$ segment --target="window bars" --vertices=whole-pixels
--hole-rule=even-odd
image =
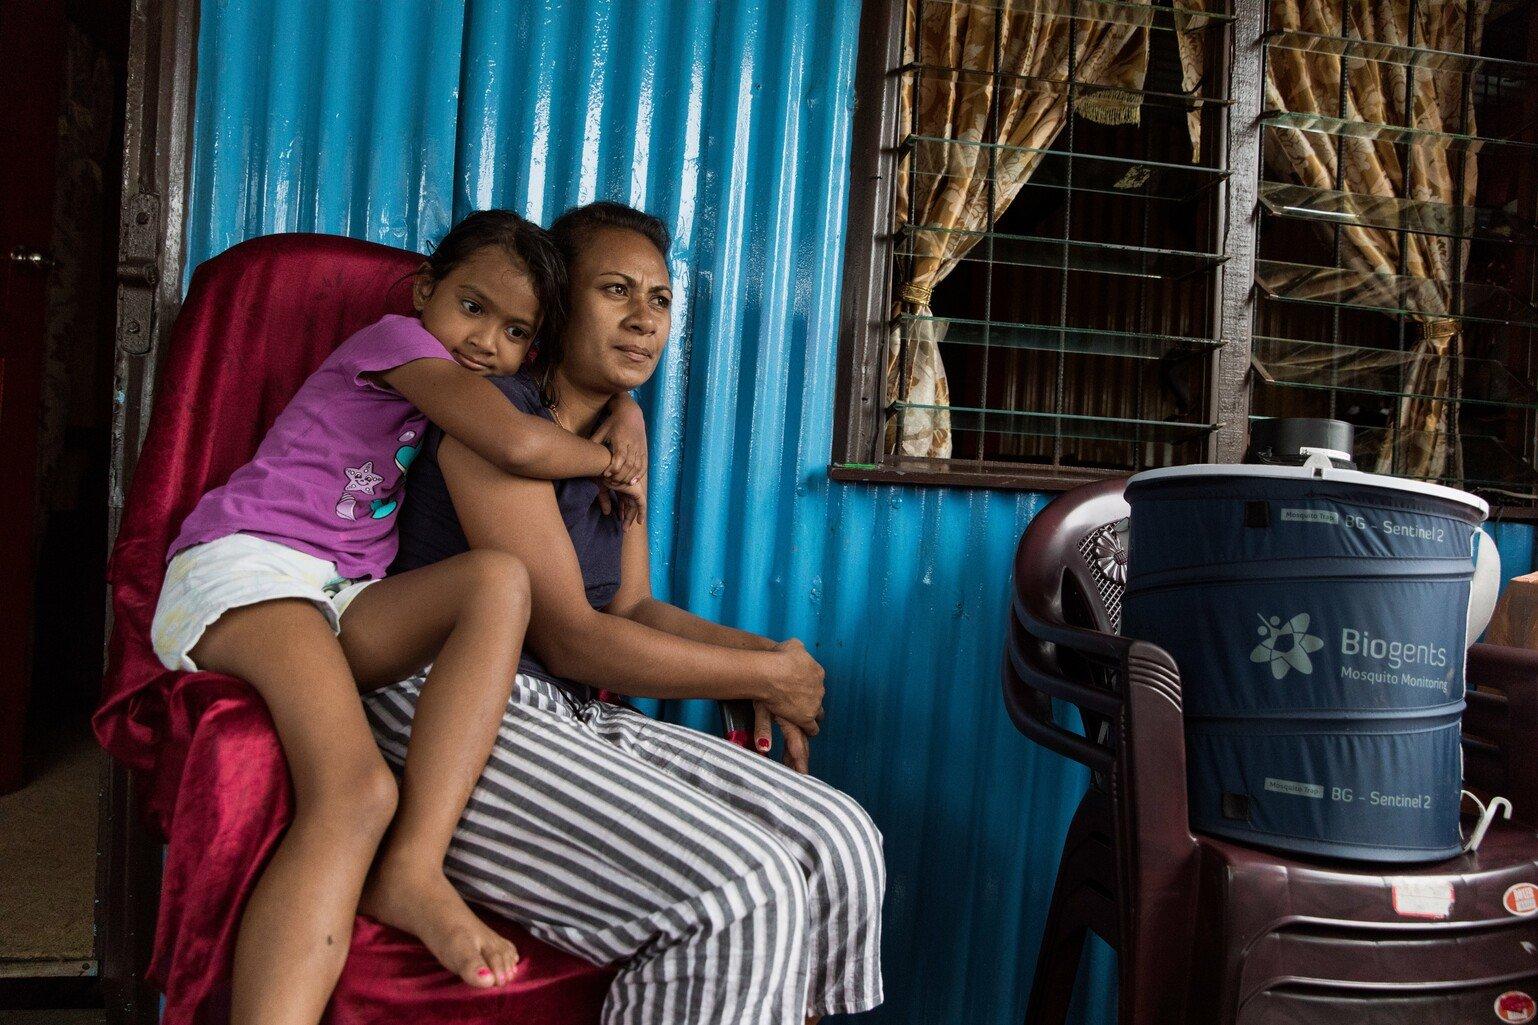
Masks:
[[[1207,67],[1209,56],[1221,63],[1231,19],[1218,0],[1135,3],[1103,0],[908,0],[906,12],[893,229],[892,305],[885,357],[884,428],[876,438],[876,461],[902,465],[1006,467],[1092,475],[1200,459],[1215,424],[1210,391],[1212,353],[1219,346],[1216,277],[1223,262],[1217,203],[1225,178],[1222,123],[1227,75]]]
[[[1533,469],[1538,391],[1532,349],[1538,317],[1535,295],[1534,165],[1538,165],[1538,137],[1532,133],[1538,66],[1498,52],[1513,43],[1523,58],[1528,38],[1526,5],[1510,6],[1497,24],[1480,24],[1480,4],[1439,4],[1431,0],[1346,0],[1343,24],[1277,23],[1297,9],[1275,4],[1268,33],[1259,250],[1251,418],[1280,415],[1332,416],[1357,424],[1357,463],[1361,468],[1486,491],[1497,504],[1532,499],[1538,485]]]

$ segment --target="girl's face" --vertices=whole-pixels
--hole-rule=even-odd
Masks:
[[[485,247],[469,255],[440,280],[433,280],[426,264],[418,271],[412,293],[424,327],[437,338],[460,366],[482,376],[514,374],[523,366],[542,315],[531,278],[523,265],[497,247]]]
[[[671,324],[672,291],[665,261],[652,242],[640,234],[624,229],[604,228],[594,232],[569,270],[571,310],[564,334],[563,371],[576,382],[598,391],[616,393],[640,386],[652,376],[667,340]]]

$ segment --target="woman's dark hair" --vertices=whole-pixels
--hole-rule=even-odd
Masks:
[[[652,243],[665,261],[670,247],[670,233],[661,219],[621,203],[609,201],[597,201],[565,211],[550,227],[549,234],[567,269],[574,266],[579,255],[597,232],[606,229],[628,230],[637,233]],[[546,406],[553,406],[556,400],[550,377],[564,355],[562,343],[557,332],[541,344],[534,363],[534,369],[540,381],[540,398]]]
[[[548,232],[512,211],[501,209],[490,209],[471,213],[455,224],[425,259],[429,274],[434,281],[441,281],[459,265],[484,248],[497,248],[528,270],[542,316],[535,343],[542,349],[560,336],[566,320],[567,284],[566,265]]]
[[[665,261],[670,245],[670,237],[667,227],[659,218],[623,204],[610,201],[598,201],[567,210],[551,225],[550,234],[558,250],[568,266],[573,265],[579,253],[599,230],[609,228],[633,231],[651,241]]]

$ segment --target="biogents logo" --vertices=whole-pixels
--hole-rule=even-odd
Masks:
[[[1343,656],[1363,656],[1386,664],[1395,670],[1407,665],[1422,665],[1435,668],[1447,667],[1449,654],[1446,647],[1375,637],[1363,629],[1343,628],[1341,632],[1340,651]]]
[[[1314,667],[1311,655],[1325,647],[1322,638],[1309,633],[1312,616],[1304,611],[1284,621],[1279,617],[1256,614],[1262,622],[1258,630],[1261,640],[1250,654],[1251,662],[1268,664],[1274,679],[1282,680],[1293,670],[1302,675],[1311,675]],[[1381,663],[1394,670],[1409,666],[1447,668],[1449,650],[1444,646],[1375,637],[1367,629],[1341,628],[1339,655],[1360,657]],[[1342,666],[1342,673],[1356,679],[1372,679],[1360,670]],[[1407,679],[1385,678],[1382,682],[1411,682]],[[1427,686],[1446,682],[1427,680]]]
[[[1262,624],[1258,630],[1262,639],[1251,652],[1251,662],[1268,663],[1274,679],[1281,680],[1293,669],[1304,675],[1312,674],[1313,666],[1310,654],[1321,649],[1325,645],[1321,638],[1308,633],[1311,617],[1306,613],[1299,613],[1284,623],[1278,616],[1267,617],[1256,613]]]

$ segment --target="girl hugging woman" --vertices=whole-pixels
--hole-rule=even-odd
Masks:
[[[271,712],[294,785],[295,817],[244,911],[236,946],[231,1017],[234,1023],[318,1021],[342,967],[357,908],[419,936],[442,963],[472,986],[497,986],[509,980],[518,956],[511,944],[477,919],[443,875],[443,859],[456,824],[487,759],[518,663],[529,610],[528,575],[519,559],[501,551],[469,551],[421,570],[384,575],[396,552],[396,526],[405,476],[430,425],[503,471],[538,479],[597,476],[617,492],[639,496],[646,448],[639,410],[628,396],[617,396],[601,430],[585,439],[512,407],[487,377],[517,372],[536,337],[561,331],[565,275],[546,232],[506,210],[472,213],[451,231],[415,275],[415,317],[387,316],[349,338],[309,377],[276,420],[252,460],[198,502],[174,543],[151,633],[156,652],[167,668],[228,673],[252,683]],[[399,787],[373,740],[359,695],[429,665],[416,728]],[[368,871],[388,827],[391,832],[371,877]]]
[[[295,784],[296,817],[248,905],[237,940],[232,1021],[315,1025],[341,969],[355,908],[415,934],[469,985],[498,986],[511,976],[517,952],[471,913],[467,899],[518,923],[549,944],[618,971],[602,1011],[604,1025],[790,1025],[874,1007],[883,999],[879,955],[885,872],[879,831],[855,800],[808,774],[809,741],[823,721],[823,669],[802,645],[712,623],[652,596],[644,514],[644,428],[629,391],[650,380],[670,335],[672,298],[667,231],[658,219],[616,203],[595,203],[563,214],[547,235],[511,213],[474,213],[451,232],[416,277],[417,318],[387,317],[345,342],[303,386],[248,465],[198,504],[174,546],[152,635],[166,666],[220,671],[248,679],[269,704]],[[752,701],[758,752],[635,712],[625,696]],[[765,757],[775,725],[784,736],[784,765]],[[523,368],[536,335],[536,363]]]

